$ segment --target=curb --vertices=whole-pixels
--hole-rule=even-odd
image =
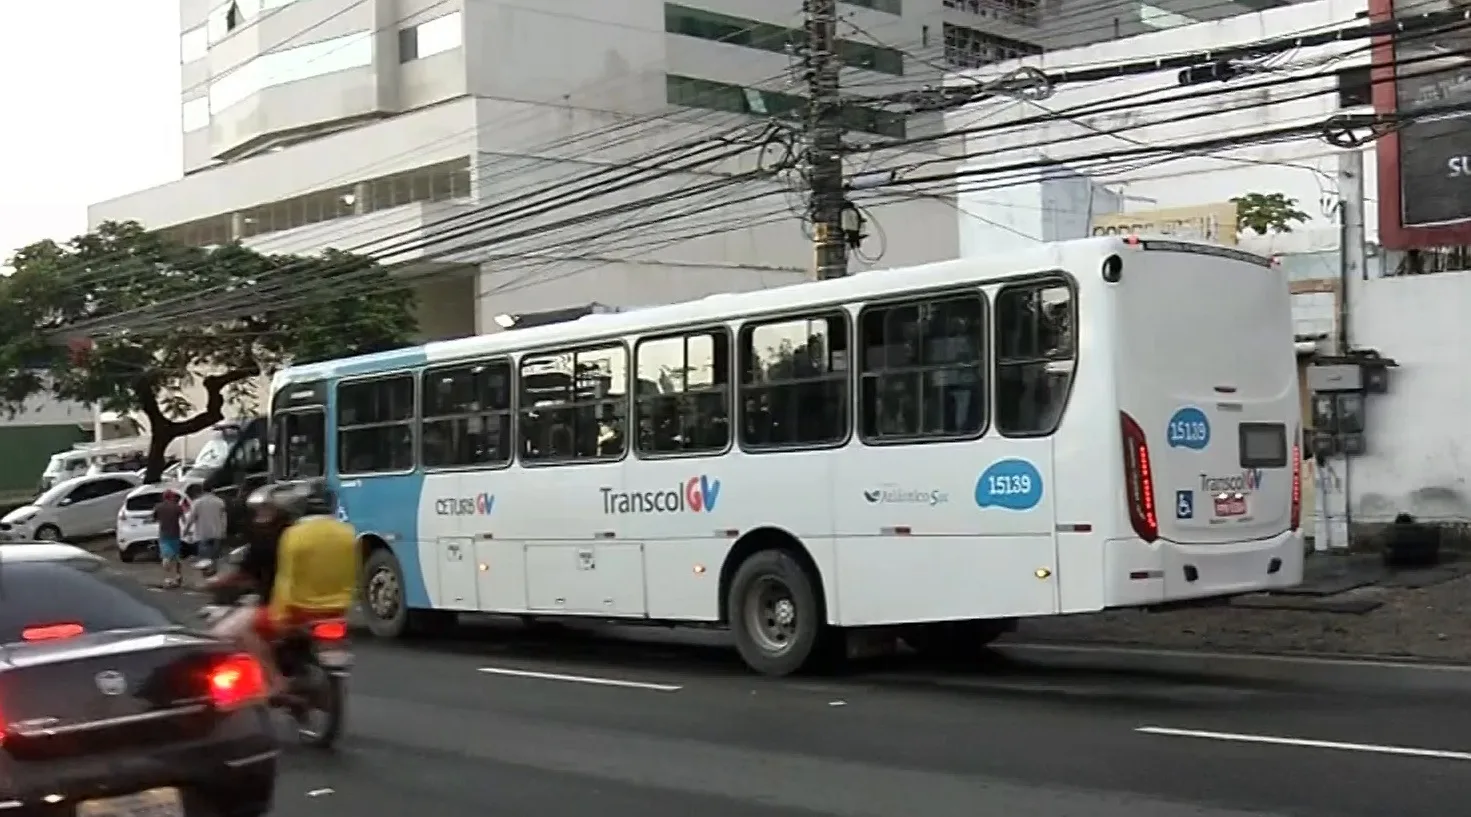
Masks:
[[[1370,656],[1298,656],[1274,654],[1258,655],[1215,652],[1052,644],[998,643],[991,647],[1002,655],[1029,663],[1056,668],[1126,671],[1203,676],[1262,682],[1283,682],[1312,687],[1372,691],[1471,694],[1471,665],[1444,664]]]

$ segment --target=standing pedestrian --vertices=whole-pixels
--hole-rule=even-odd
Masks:
[[[203,486],[195,482],[186,489],[192,498],[190,510],[190,522],[198,547],[199,562],[195,565],[206,572],[211,570],[219,557],[227,526],[227,508],[222,498],[212,492],[203,490]]]
[[[182,585],[182,567],[180,562],[182,542],[182,530],[185,512],[179,493],[171,488],[165,490],[161,502],[154,508],[153,517],[158,524],[159,532],[159,551],[164,573],[164,588],[178,587]]]

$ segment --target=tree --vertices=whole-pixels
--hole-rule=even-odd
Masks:
[[[412,292],[390,280],[388,271],[370,259],[331,250],[319,257],[265,255],[235,243],[207,249],[186,246],[132,222],[110,222],[63,245],[47,240],[20,249],[12,259],[13,275],[0,281],[0,407],[14,414],[28,397],[44,395],[120,412],[141,412],[147,419],[151,438],[146,479],[158,480],[169,443],[222,422],[227,400],[248,393],[254,377],[290,363],[345,356],[405,346],[417,329]],[[191,406],[181,391],[198,383],[207,397],[203,406]]]
[[[1292,225],[1306,222],[1309,218],[1308,214],[1297,209],[1298,201],[1279,193],[1264,194],[1260,193],[1249,193],[1229,200],[1237,206],[1237,229],[1241,231],[1249,229],[1261,235],[1265,235],[1273,230],[1284,233],[1292,231]]]

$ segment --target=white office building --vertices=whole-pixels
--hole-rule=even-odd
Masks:
[[[270,252],[309,253],[330,247],[372,254],[394,264],[419,292],[422,330],[431,339],[494,330],[494,316],[587,304],[640,305],[790,283],[808,276],[813,257],[791,181],[718,182],[780,158],[780,143],[754,144],[761,120],[800,110],[800,0],[564,0],[515,3],[491,0],[181,0],[183,179],[91,206],[89,222],[133,219],[201,246],[236,239]],[[851,97],[888,95],[934,83],[946,67],[995,61],[1061,45],[1124,36],[1163,25],[1246,10],[1245,2],[1101,0],[848,0],[839,5],[843,85]],[[956,256],[958,243],[954,200],[941,196],[873,206],[883,239],[854,264],[904,265]],[[855,100],[846,115],[852,141],[895,139],[940,128],[937,115],[910,118]],[[691,157],[672,167],[669,146],[715,135],[745,122],[751,149],[713,165]],[[618,184],[631,167],[653,168],[640,185]],[[900,152],[859,157],[870,168]],[[903,160],[941,148],[909,146]]]

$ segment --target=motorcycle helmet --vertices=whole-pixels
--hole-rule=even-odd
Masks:
[[[309,491],[306,486],[298,484],[265,485],[252,492],[247,499],[247,507],[253,514],[267,508],[290,521],[298,518],[305,512]]]

